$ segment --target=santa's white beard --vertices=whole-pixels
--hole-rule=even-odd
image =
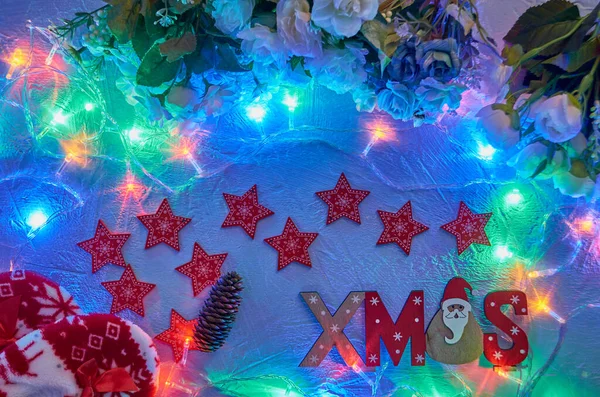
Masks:
[[[451,344],[455,344],[461,339],[464,329],[468,322],[469,318],[469,310],[466,308],[461,312],[457,310],[450,312],[447,310],[443,310],[443,321],[446,327],[450,329],[453,333],[453,337],[449,338],[445,337],[446,343]]]

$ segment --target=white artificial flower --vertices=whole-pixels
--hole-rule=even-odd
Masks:
[[[596,188],[596,184],[589,176],[582,161],[580,160],[573,160],[571,164],[571,170],[559,173],[553,176],[554,187],[560,190],[562,194],[570,196],[574,198],[584,197],[589,201],[596,198],[596,193],[600,190]]]
[[[328,32],[337,36],[348,37],[352,37],[358,33],[364,21],[368,21],[374,19],[377,14],[379,4],[379,0],[315,0],[313,6],[312,19],[315,24]]]
[[[538,167],[543,161],[548,159],[548,147],[540,142],[536,142],[527,146],[508,161],[508,165],[514,168],[520,177],[525,178],[530,178],[536,171]],[[556,174],[568,171],[569,167],[569,159],[562,150],[556,150],[550,163],[546,165],[545,169],[536,176],[536,179],[548,179]]]
[[[476,116],[479,118],[478,123],[479,128],[481,128],[485,131],[488,142],[494,147],[500,149],[508,149],[516,145],[520,139],[520,132],[512,127],[511,118],[503,110],[497,109],[493,109],[492,105],[488,105],[480,110]]]
[[[559,94],[546,99],[539,103],[536,102],[535,109],[532,105],[531,115],[535,120],[535,129],[543,137],[552,142],[559,143],[567,141],[575,137],[581,131],[582,125],[582,114],[579,105],[571,94]]]
[[[248,26],[251,18],[254,6],[254,0],[214,0],[212,4],[214,8],[211,14],[215,20],[215,26],[224,33],[230,35],[235,36],[235,34]]]
[[[280,0],[277,5],[276,9],[277,31],[287,48],[293,55],[309,57],[317,57],[322,55],[322,39],[320,31],[312,27],[310,21],[311,17],[310,10],[310,6],[307,0]]]

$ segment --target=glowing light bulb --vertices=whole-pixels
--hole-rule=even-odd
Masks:
[[[537,311],[546,313],[548,314],[554,319],[561,324],[567,323],[566,322],[566,320],[552,309],[547,303],[548,299],[539,299],[538,301],[534,302],[534,306]]]
[[[67,116],[62,113],[62,110],[58,110],[60,111],[55,112],[53,116],[53,123],[58,124],[65,124],[67,120]]]
[[[497,246],[494,253],[497,258],[502,261],[506,260],[512,257],[513,257],[513,253],[511,252],[507,246]]]
[[[514,189],[509,193],[507,194],[505,198],[505,202],[507,205],[514,206],[518,205],[522,202],[524,198],[523,196],[518,189]]]
[[[532,271],[528,273],[528,277],[533,279],[534,278],[544,277],[551,276],[557,273],[559,269],[555,268],[550,268],[552,269],[548,269],[537,271]]]
[[[265,110],[264,106],[263,106],[259,104],[252,104],[247,107],[246,108],[246,114],[248,118],[256,122],[261,123],[263,120],[266,114],[266,110]]]
[[[41,210],[33,210],[28,216],[26,220],[26,224],[32,228],[34,230],[38,229],[46,223],[48,219],[47,215]]]
[[[286,93],[282,102],[283,104],[287,106],[290,112],[294,112],[298,105],[298,97],[294,95],[290,95],[289,93]]]
[[[582,234],[591,234],[594,230],[594,220],[593,216],[589,215],[586,216],[581,218],[579,218],[575,219],[574,223],[574,227],[576,231]]]
[[[127,132],[128,137],[131,142],[137,142],[141,140],[141,133],[142,131],[134,127]]]
[[[506,370],[502,367],[496,366],[494,366],[493,370],[500,376],[506,379],[508,379],[516,383],[521,384],[522,384],[522,380],[512,375]]]
[[[9,58],[6,61],[10,66],[9,70],[6,75],[6,79],[11,79],[16,69],[17,68],[25,65],[26,60],[23,51],[17,47],[13,52]]]
[[[496,150],[494,147],[488,144],[482,145],[484,144],[479,143],[478,146],[478,157],[484,160],[492,160]]]
[[[94,108],[94,104],[92,103],[86,103],[84,107],[86,111],[92,111]]]

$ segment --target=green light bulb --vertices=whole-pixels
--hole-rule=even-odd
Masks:
[[[508,246],[497,246],[494,252],[495,255],[499,260],[504,261],[513,257],[513,253],[509,250]]]
[[[62,113],[62,110],[59,110],[53,114],[53,122],[56,124],[65,124],[67,120],[67,116]]]
[[[520,205],[519,204],[524,200],[523,196],[518,189],[513,189],[511,192],[506,195],[505,199],[505,203],[510,206]]]

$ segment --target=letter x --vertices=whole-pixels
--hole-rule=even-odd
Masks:
[[[343,331],[345,327],[350,321],[353,316],[364,300],[365,296],[365,292],[352,292],[349,294],[333,316],[332,316],[317,292],[303,292],[301,295],[305,301],[323,329],[323,331],[313,346],[300,364],[300,367],[317,367],[328,354],[334,346],[336,346],[342,358],[348,366],[366,369],[363,361],[350,341]]]

